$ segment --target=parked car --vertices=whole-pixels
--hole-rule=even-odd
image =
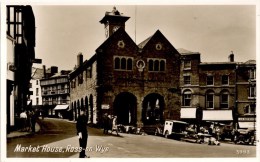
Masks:
[[[238,129],[235,133],[234,138],[234,142],[235,144],[239,143],[248,144],[254,145],[256,141],[256,131],[251,129]]]
[[[164,126],[163,134],[165,138],[169,138],[171,137],[175,139],[179,139],[178,140],[183,137],[187,134],[186,132],[186,128],[188,125],[188,123],[182,121],[174,120],[166,120]]]
[[[142,128],[145,133],[151,135],[162,135],[163,133],[163,131],[164,125],[159,123],[158,124],[148,125],[144,125]]]

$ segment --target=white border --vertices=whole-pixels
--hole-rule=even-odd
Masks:
[[[47,159],[22,158],[6,158],[6,131],[5,127],[6,115],[6,69],[5,64],[6,66],[6,26],[5,17],[6,9],[5,5],[7,4],[12,5],[10,4],[22,5],[24,4],[33,5],[93,5],[148,5],[148,3],[144,0],[81,0],[20,0],[1,0],[1,37],[1,67],[0,71],[1,81],[0,93],[1,99],[0,104],[1,102],[1,146],[0,151],[1,161],[24,161],[28,162],[37,160],[38,161],[45,161]],[[259,41],[260,31],[259,33],[260,25],[259,21],[260,19],[260,10],[259,3],[260,5],[260,0],[184,0],[149,0],[149,5],[197,5],[256,5],[257,9],[256,24],[256,60],[258,66],[259,60]],[[259,161],[260,150],[259,149],[259,141],[256,152],[257,154],[257,158],[215,158],[191,158],[187,159],[183,158],[173,158],[175,159],[167,158],[157,158],[156,161],[162,161],[160,160],[169,161],[176,160],[197,162],[204,161],[215,161],[217,162],[225,160],[232,161],[240,162],[249,161]],[[117,159],[111,158],[108,160],[117,161],[131,161],[135,159]],[[46,158],[51,161],[54,160],[71,161],[75,161],[76,159],[59,159]],[[259,68],[257,65],[257,83],[260,78]],[[93,159],[91,158],[87,160],[92,161],[107,160],[109,159]],[[152,159],[142,158],[142,162],[144,160],[150,160]],[[257,109],[257,115],[260,112],[259,107]],[[260,94],[259,88],[257,88],[257,93]],[[260,134],[258,130],[257,134],[259,139]],[[257,100],[260,96],[258,95]]]

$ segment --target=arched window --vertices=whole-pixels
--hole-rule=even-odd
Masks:
[[[185,106],[191,106],[192,94],[190,90],[185,90],[183,93],[183,101],[182,105]]]
[[[132,70],[132,60],[133,59],[129,58],[127,60],[127,70]]]
[[[214,92],[213,91],[210,91],[206,92],[206,108],[214,108]]]
[[[220,108],[228,108],[229,106],[228,102],[229,104],[229,95],[228,91],[223,91],[222,93],[221,91],[220,100]]]
[[[153,71],[153,60],[149,60],[148,65],[149,63],[149,71]]]
[[[154,63],[154,71],[159,71],[159,60],[155,60]]]
[[[125,70],[126,68],[126,60],[127,59],[123,58],[121,60],[121,69]]]
[[[166,61],[162,60],[160,62],[160,71],[165,71],[165,62]]]
[[[120,59],[119,58],[115,58],[115,69],[120,69]]]

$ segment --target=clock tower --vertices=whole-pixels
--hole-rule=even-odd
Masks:
[[[124,30],[125,28],[125,23],[130,17],[125,16],[116,9],[116,7],[113,7],[113,8],[112,12],[106,12],[104,17],[100,21],[101,24],[104,24],[105,29],[105,33],[106,37],[107,38],[113,34],[116,30],[122,27]]]

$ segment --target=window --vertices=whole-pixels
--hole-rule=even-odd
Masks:
[[[191,83],[191,78],[188,74],[187,76],[184,76],[184,85],[190,85]]]
[[[150,58],[149,60],[148,58],[148,70],[151,72],[157,72],[161,71],[161,72],[165,71],[166,65],[166,60],[164,59],[154,59]]]
[[[207,92],[206,95],[206,108],[214,108],[214,92],[210,91],[212,92]]]
[[[251,105],[247,105],[244,109],[244,113],[247,114],[255,114],[256,112],[255,106],[256,108],[255,104],[249,104]]]
[[[256,79],[256,69],[252,69],[249,71],[250,79]]]
[[[78,79],[78,85],[83,83],[83,78],[82,74],[79,74]]]
[[[40,95],[39,94],[39,88],[36,88],[36,96]]]
[[[184,70],[188,70],[191,69],[191,61],[189,60],[184,60]]]
[[[214,77],[212,75],[208,75],[207,78],[207,85],[214,85]]]
[[[91,66],[87,68],[86,73],[86,77],[88,78],[92,78],[92,66]]]
[[[184,90],[183,97],[183,106],[191,106],[191,95],[192,95],[190,90],[186,90],[185,92]]]
[[[119,56],[115,56],[114,59],[114,69],[117,70],[133,70],[133,58],[131,57]]]
[[[229,107],[228,103],[229,99],[229,93],[227,92],[222,92],[220,96],[220,108],[228,108]]]
[[[38,85],[38,80],[36,80],[36,85]]]
[[[227,75],[223,75],[222,78],[222,85],[228,85],[229,83],[229,76]]]
[[[39,105],[39,98],[37,96],[36,101],[36,105]]]
[[[249,87],[249,98],[255,98],[256,96],[256,87]]]

